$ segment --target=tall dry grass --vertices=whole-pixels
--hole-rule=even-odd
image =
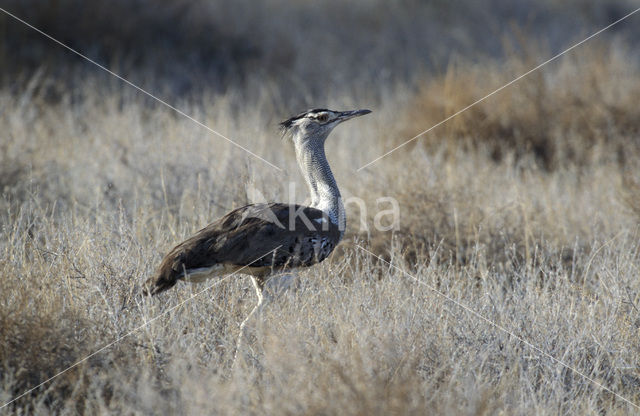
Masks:
[[[530,59],[452,65],[444,76],[427,78],[417,92],[399,84],[387,100],[354,104],[350,90],[327,104],[332,107],[372,107],[373,115],[338,128],[328,142],[328,154],[344,193],[365,199],[372,214],[378,196],[394,196],[401,205],[400,230],[386,233],[364,232],[351,221],[347,241],[329,261],[299,274],[301,287],[276,299],[252,323],[238,369],[230,369],[238,326],[255,301],[248,279],[234,276],[189,300],[202,286],[183,286],[154,299],[140,297],[140,286],[169,247],[234,206],[247,202],[246,187],[256,187],[271,199],[287,198],[286,181],[294,180],[302,190],[289,142],[279,140],[274,121],[290,115],[275,113],[267,90],[263,100],[239,110],[225,97],[181,103],[191,115],[287,170],[283,174],[210,135],[193,123],[120,88],[105,96],[90,80],[55,105],[38,92],[46,77],[21,94],[0,91],[2,143],[0,233],[0,399],[2,404],[113,341],[120,341],[1,410],[6,413],[279,414],[628,414],[638,409],[415,281],[402,270],[635,403],[640,404],[638,238],[638,159],[638,68],[621,45],[569,56],[464,114],[419,141],[356,175],[354,170],[405,138],[426,128],[530,66]],[[357,248],[354,241],[392,261],[396,269]]]

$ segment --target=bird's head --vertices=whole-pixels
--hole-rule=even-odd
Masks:
[[[285,134],[290,134],[296,145],[300,145],[311,140],[315,141],[319,141],[323,143],[335,126],[346,120],[370,113],[371,111],[366,109],[350,111],[336,111],[325,109],[313,109],[301,113],[282,122],[280,124]]]

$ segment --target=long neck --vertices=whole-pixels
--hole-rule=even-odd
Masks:
[[[315,142],[315,143],[305,143],[296,148],[296,154],[298,163],[311,194],[311,206],[321,210],[327,214],[329,218],[334,224],[338,225],[340,230],[344,231],[346,224],[346,220],[344,212],[344,208],[338,187],[329,165],[327,161],[323,144]]]

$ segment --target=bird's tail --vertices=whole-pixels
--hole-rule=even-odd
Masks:
[[[165,291],[173,287],[177,283],[177,279],[172,275],[171,276],[167,276],[159,272],[157,275],[148,279],[145,283],[142,290],[143,295],[148,296],[153,296]]]

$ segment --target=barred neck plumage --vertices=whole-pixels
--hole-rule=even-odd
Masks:
[[[341,233],[340,238],[342,238],[346,225],[345,213],[339,190],[326,158],[324,144],[328,136],[335,126],[347,120],[370,113],[370,110],[336,111],[325,109],[313,109],[301,113],[280,123],[285,133],[291,134],[295,148],[297,160],[311,194],[311,207],[319,209],[326,213],[332,223],[338,226]]]
[[[324,140],[295,140],[299,144],[295,146],[297,160],[311,195],[311,207],[319,209],[326,213],[332,223],[337,224],[342,233],[346,226],[346,220],[340,192],[325,155]]]

